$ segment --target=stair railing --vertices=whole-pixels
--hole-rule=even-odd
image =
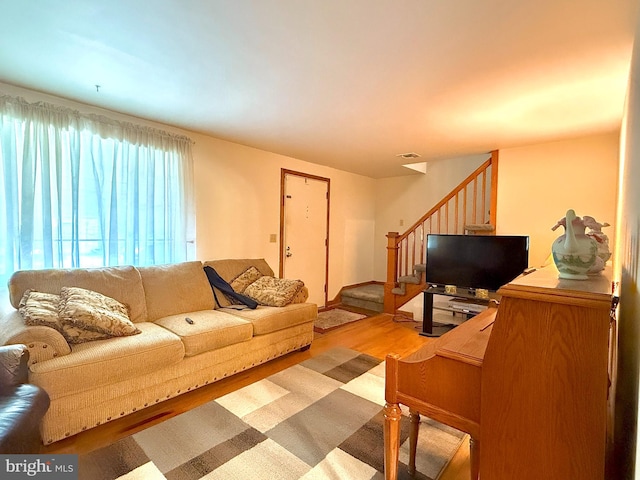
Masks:
[[[468,224],[487,224],[496,226],[498,151],[492,151],[490,158],[480,166],[425,214],[404,233],[388,232],[387,259],[387,277],[385,285],[384,312],[394,314],[397,308],[421,291],[424,285],[424,279],[420,279],[420,288],[413,288],[413,292],[398,294],[392,292],[399,286],[399,278],[422,275],[414,270],[416,265],[424,264],[426,260],[426,236],[431,233],[463,234]]]

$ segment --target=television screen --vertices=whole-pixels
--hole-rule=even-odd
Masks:
[[[495,291],[521,274],[528,266],[529,236],[497,236],[430,234],[427,238],[426,261],[426,282],[433,285],[454,285],[459,288],[478,289],[484,289]]]

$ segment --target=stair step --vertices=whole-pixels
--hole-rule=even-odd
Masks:
[[[403,283],[420,284],[421,282],[421,276],[409,275],[408,276],[404,276],[398,277],[398,283]]]
[[[346,289],[341,292],[341,300],[342,304],[354,307],[362,308],[373,311],[382,312],[384,308],[384,286],[379,284],[369,284]]]
[[[466,234],[487,235],[494,234],[495,230],[494,226],[490,224],[467,224],[464,228]]]

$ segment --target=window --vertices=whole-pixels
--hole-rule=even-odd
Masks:
[[[158,130],[109,119],[43,103],[30,104],[19,98],[0,96],[0,236],[0,280],[4,284],[13,272],[20,269],[91,267],[114,265],[144,265],[172,263],[193,259],[195,255],[193,191],[193,165],[190,139]]]

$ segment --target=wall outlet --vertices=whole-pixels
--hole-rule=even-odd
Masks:
[[[399,226],[403,226],[404,225],[404,221],[405,220],[401,219],[399,221]]]
[[[277,241],[277,234],[270,234],[270,243],[276,243]]]

